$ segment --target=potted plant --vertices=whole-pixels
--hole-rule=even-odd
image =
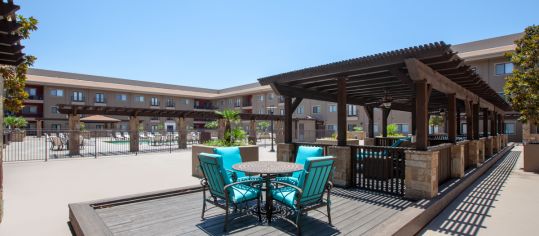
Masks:
[[[202,174],[198,167],[199,166],[198,155],[203,152],[208,153],[214,153],[214,148],[219,147],[233,147],[235,146],[239,147],[242,158],[244,162],[251,161],[259,161],[258,146],[249,144],[246,139],[246,132],[242,129],[238,112],[233,110],[225,110],[221,112],[216,110],[216,114],[224,119],[224,128],[225,130],[223,139],[208,140],[201,144],[192,146],[192,176],[201,178]]]
[[[22,117],[9,116],[4,119],[4,124],[11,132],[11,139],[9,139],[13,142],[21,142],[25,139],[26,133],[22,128],[26,127],[27,123],[26,119]]]
[[[523,152],[524,158],[524,171],[539,172],[539,155],[536,154],[539,152],[539,140],[535,139],[536,136],[531,134],[531,126],[539,123],[539,67],[536,66],[539,64],[539,26],[534,25],[526,28],[523,37],[515,41],[516,47],[514,52],[507,54],[514,66],[512,74],[506,77],[506,82],[504,86],[504,90],[505,96],[512,105],[512,109],[520,113],[520,120],[527,126],[524,130],[524,148]]]

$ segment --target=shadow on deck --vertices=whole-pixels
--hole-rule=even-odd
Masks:
[[[118,199],[89,203],[85,203],[87,213],[91,211],[92,219],[84,216],[86,223],[93,221],[92,230],[97,233],[95,225],[101,225],[104,234],[121,235],[178,235],[182,234],[195,235],[223,235],[224,210],[216,208],[207,211],[203,221],[200,217],[202,206],[202,193],[198,191],[186,191],[185,193],[165,194],[161,197],[156,193]],[[372,229],[413,204],[412,202],[395,196],[358,189],[349,189],[335,188],[332,194],[332,213],[333,227],[327,223],[326,211],[325,207],[319,208],[321,212],[311,211],[304,215],[301,222],[304,235],[326,235],[349,234],[356,235],[369,234]],[[260,235],[264,234],[281,235],[295,234],[295,227],[277,216],[270,225],[259,223],[256,215],[235,213],[229,228],[229,234],[242,235]],[[70,208],[77,208],[73,204]]]

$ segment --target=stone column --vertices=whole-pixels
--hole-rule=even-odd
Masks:
[[[477,163],[480,164],[484,162],[486,158],[487,157],[485,153],[486,153],[486,138],[480,138],[478,144],[478,149],[479,153],[478,156]]]
[[[129,140],[130,142],[130,152],[138,152],[139,150],[139,134],[138,132],[139,120],[137,116],[130,116],[129,123],[128,122],[130,138]]]
[[[294,144],[278,143],[277,146],[277,161],[290,162],[294,162],[295,160],[295,156]]]
[[[178,136],[179,134],[178,141],[178,148],[181,149],[186,149],[187,147],[187,127],[186,122],[184,117],[177,118]]]
[[[250,120],[249,127],[249,136],[248,138],[249,144],[256,145],[257,141],[256,134],[256,121],[254,120]]]
[[[435,197],[438,192],[438,165],[439,151],[427,151],[407,150],[406,152],[405,173],[405,184],[406,188],[405,197],[409,199],[419,200],[422,199],[429,199]]]
[[[468,141],[463,141],[465,142],[461,142],[457,143],[451,147],[451,177],[454,178],[460,178],[464,177],[465,169],[465,157],[466,159],[465,150],[465,146]]]
[[[485,138],[484,139],[483,137],[485,149],[485,156],[491,156],[493,153],[493,137],[491,136]]]
[[[77,114],[69,114],[68,116],[69,138],[69,155],[79,155],[80,153],[80,116]]]
[[[352,177],[353,169],[351,155],[351,148],[347,146],[330,146],[327,150],[327,155],[332,156],[336,158],[335,163],[335,169],[333,175],[333,185],[341,187],[349,187],[353,185],[353,175]]]
[[[477,167],[479,162],[480,151],[482,144],[480,141],[481,140],[470,140],[469,144],[468,153],[467,157],[471,167]]]
[[[283,123],[283,121],[279,120],[278,120],[274,122],[274,126],[275,140],[276,143],[283,143],[284,141]]]

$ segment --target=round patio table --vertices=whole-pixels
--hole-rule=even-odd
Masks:
[[[269,161],[255,161],[253,162],[245,162],[236,164],[232,166],[233,169],[239,171],[249,174],[255,175],[259,175],[263,178],[265,183],[264,188],[266,201],[265,206],[266,215],[268,222],[268,224],[271,223],[271,219],[273,211],[273,201],[270,190],[271,183],[270,182],[272,177],[279,175],[289,174],[294,172],[303,170],[303,165],[294,163],[287,162]]]

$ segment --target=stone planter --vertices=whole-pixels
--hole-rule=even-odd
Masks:
[[[364,140],[366,136],[364,131],[348,131],[347,134],[347,139],[353,139]]]
[[[199,165],[198,155],[201,153],[214,153],[213,149],[217,147],[214,146],[200,145],[192,145],[192,176],[202,178],[203,176],[202,172],[198,169]],[[240,146],[240,153],[242,157],[243,162],[255,161],[259,161],[259,147],[255,145],[249,145],[247,146]]]
[[[335,139],[316,139],[316,143],[318,144],[331,145],[337,145],[337,140]],[[359,145],[359,139],[347,139],[347,145]]]
[[[535,143],[537,144],[524,144],[524,171],[530,172],[534,172],[539,173],[539,143]]]
[[[11,142],[22,142],[26,136],[26,131],[15,130],[11,132]]]

